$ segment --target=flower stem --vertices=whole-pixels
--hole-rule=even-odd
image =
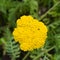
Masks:
[[[29,51],[22,60],[26,60],[26,59],[30,53]]]
[[[60,3],[60,1],[59,1],[51,8],[44,14],[40,17],[40,21],[41,20],[52,10]]]
[[[36,60],[45,53],[47,53],[54,48],[56,47],[54,46],[49,49],[44,51],[34,58],[33,60]]]

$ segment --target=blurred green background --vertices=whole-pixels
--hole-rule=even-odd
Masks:
[[[48,37],[45,45],[40,51],[40,49],[32,51],[30,55],[29,56],[30,59],[33,60],[60,60],[60,2],[59,4],[60,1],[58,0],[0,0],[0,46],[1,46],[3,45],[2,49],[3,47],[4,51],[3,49],[3,55],[2,54],[1,47],[0,48],[0,59],[2,60],[3,57],[2,56],[6,54],[7,53],[4,54],[5,51],[4,46],[2,41],[1,40],[1,39],[5,39],[6,43],[8,39],[8,45],[7,43],[9,49],[9,44],[10,44],[13,42],[9,43],[11,39],[12,40],[13,40],[12,35],[12,33],[15,26],[16,28],[16,20],[22,16],[23,15],[30,15],[39,20],[43,22],[47,25],[48,29]],[[15,46],[13,44],[11,48]],[[12,51],[11,49],[10,53]],[[21,55],[23,53],[19,54]],[[23,51],[19,51],[21,52]],[[21,57],[20,59],[22,59]],[[29,60],[28,58],[27,60]]]

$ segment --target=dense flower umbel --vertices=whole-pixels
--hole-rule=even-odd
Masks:
[[[13,34],[14,38],[16,42],[19,42],[21,50],[26,51],[30,51],[34,49],[41,48],[43,45],[44,47],[45,40],[46,42],[47,34],[47,28],[44,24],[43,22],[39,22],[36,18],[35,20],[32,16],[22,16],[21,18],[17,20],[17,27],[14,29]]]

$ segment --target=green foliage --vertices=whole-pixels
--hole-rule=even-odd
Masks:
[[[44,47],[40,49],[37,49],[33,51],[31,51],[29,56],[31,59],[32,60],[40,60],[38,59],[47,60],[60,60],[60,3],[58,4],[56,3],[60,2],[59,0],[21,0],[23,1],[17,0],[0,0],[0,44],[1,46],[4,42],[5,45],[3,47],[5,52],[9,55],[10,55],[10,56],[12,59],[13,60],[19,57],[20,57],[20,56],[22,52],[24,56],[24,52],[20,51],[20,49],[19,44],[14,41],[12,34],[13,30],[16,25],[16,21],[19,17],[20,19],[20,16],[25,15],[31,15],[35,18],[39,19],[40,20],[46,24],[48,29],[48,33],[47,40]],[[23,59],[23,56],[22,57]]]
[[[4,43],[5,44],[4,49],[7,54],[13,59],[11,60],[16,60],[16,57],[17,59],[20,55],[20,49],[18,44],[14,41],[12,36],[10,30],[6,27],[4,31],[4,38],[1,38],[2,43]]]

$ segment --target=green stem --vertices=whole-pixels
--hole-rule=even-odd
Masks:
[[[57,46],[54,46],[50,48],[51,49],[45,50],[48,52],[56,47]]]
[[[41,53],[32,60],[37,60],[40,56],[44,54],[44,52]]]
[[[51,54],[47,53],[47,56],[51,58],[52,59],[53,58]]]
[[[36,57],[32,60],[36,60],[45,53],[47,53],[54,48],[56,47],[54,46],[50,48],[51,49],[46,50],[41,53]]]
[[[26,59],[30,53],[29,51],[22,60],[26,60]]]
[[[52,10],[60,3],[60,1],[59,1],[51,8],[44,14],[40,17],[40,21],[41,20]]]

